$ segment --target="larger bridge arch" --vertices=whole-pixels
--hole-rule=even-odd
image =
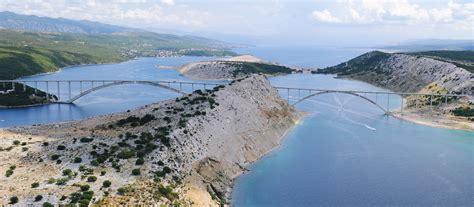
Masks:
[[[390,115],[391,114],[389,110],[382,107],[382,106],[368,98],[359,94],[353,92],[347,91],[322,91],[320,92],[314,93],[303,98],[292,104],[294,106],[312,97],[324,94],[333,93],[338,93],[347,94],[361,98],[376,106],[383,111],[386,115]]]
[[[175,92],[181,94],[185,94],[185,93],[181,91],[163,84],[152,81],[115,81],[110,83],[109,83],[98,86],[87,90],[82,92],[78,95],[64,102],[65,103],[72,103],[78,99],[91,93],[98,90],[110,87],[119,85],[138,84],[145,85],[149,85],[161,88]]]

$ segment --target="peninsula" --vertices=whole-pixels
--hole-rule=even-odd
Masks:
[[[127,112],[113,114],[72,122],[25,127],[0,129],[0,168],[4,174],[0,179],[0,204],[5,206],[10,199],[16,199],[19,205],[40,204],[75,204],[88,205],[92,203],[103,205],[172,205],[217,206],[227,204],[233,180],[245,170],[247,166],[278,145],[286,131],[294,125],[298,117],[297,112],[282,99],[263,75],[252,75],[226,85],[218,86],[211,90],[198,90],[191,94],[174,99],[146,106]]]
[[[341,78],[348,78],[358,80],[399,92],[410,92],[444,94],[448,93],[453,94],[472,94],[474,90],[474,76],[472,72],[472,65],[474,65],[474,51],[439,51],[408,53],[386,53],[378,51],[374,51],[362,55],[353,59],[335,66],[319,70],[314,73],[325,74],[336,74]],[[474,97],[470,96],[458,99],[441,100],[441,97],[434,97],[432,101],[429,96],[419,97],[419,103],[414,102],[416,97],[406,96],[406,109],[403,114],[395,113],[397,117],[408,120],[437,127],[441,127],[474,130]],[[420,108],[414,108],[417,104]],[[431,103],[435,107],[430,107]],[[447,101],[448,104],[443,104]]]
[[[248,55],[242,55],[227,59],[219,60],[205,61],[190,63],[183,66],[178,69],[180,73],[190,78],[195,79],[229,80],[234,79],[238,79],[246,76],[250,74],[256,74],[275,75],[288,74],[296,71],[291,68],[262,60],[256,57]]]

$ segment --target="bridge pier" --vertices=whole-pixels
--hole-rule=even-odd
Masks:
[[[50,82],[46,81],[46,90],[47,102],[49,103],[50,102],[49,91],[49,83]]]
[[[68,96],[70,100],[71,98],[71,81],[68,81]]]
[[[58,96],[57,97],[59,101],[60,99],[60,83],[61,82],[57,81],[57,88]]]
[[[386,109],[389,113],[390,111],[390,103],[389,105],[390,101],[390,94],[387,94],[387,109]]]

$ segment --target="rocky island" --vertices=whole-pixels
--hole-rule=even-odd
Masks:
[[[474,76],[471,70],[471,66],[473,62],[474,52],[470,51],[452,51],[413,53],[386,53],[378,51],[374,51],[362,55],[353,59],[335,66],[320,70],[314,73],[327,74],[336,74],[341,78],[347,78],[359,80],[394,91],[401,92],[410,92],[444,94],[471,94],[471,96],[458,99],[453,98],[448,100],[448,105],[442,104],[446,102],[440,97],[433,97],[432,101],[429,96],[420,97],[418,104],[421,108],[415,108],[415,97],[408,96],[404,97],[406,100],[406,110],[402,117],[400,114],[394,114],[398,117],[417,122],[434,126],[474,130],[474,99],[472,95],[474,91]],[[471,58],[458,58],[460,57],[470,57],[466,53],[470,53]],[[435,108],[429,107],[431,101]]]
[[[295,70],[288,67],[265,61],[253,56],[247,55],[243,55],[221,60],[204,61],[191,63],[184,65],[177,70],[182,74],[193,79],[212,79],[225,80],[236,79],[244,77],[250,74],[258,74],[273,75],[288,74],[294,72]]]
[[[234,178],[244,172],[247,166],[278,145],[286,131],[294,125],[298,117],[297,112],[282,99],[263,75],[252,75],[243,79],[236,80],[229,84],[216,87],[211,90],[197,90],[191,94],[125,112],[65,123],[0,129],[0,168],[3,174],[0,179],[0,204],[15,203],[25,206],[30,204],[48,206],[52,204],[78,204],[86,206],[92,203],[104,205],[156,205],[165,204],[203,206],[217,206],[227,204]]]

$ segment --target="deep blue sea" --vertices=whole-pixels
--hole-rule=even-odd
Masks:
[[[408,122],[385,116],[381,110],[362,99],[350,95],[336,94],[326,94],[314,97],[297,105],[298,109],[308,112],[308,116],[300,121],[286,136],[281,146],[252,165],[251,170],[236,180],[232,202],[234,206],[245,207],[250,206],[474,206],[474,132],[433,128]],[[108,88],[94,92],[76,101],[74,105],[58,104],[25,108],[9,109],[0,109],[0,127],[7,127],[83,119],[88,117],[124,111],[151,103],[176,97],[178,94],[151,86],[133,85],[122,85]],[[179,58],[144,58],[116,64],[69,67],[59,72],[24,78],[30,80],[72,80],[83,79],[96,80],[101,79],[182,80],[191,81],[172,69],[159,69],[157,65],[176,66],[190,62],[210,58],[196,57],[181,57]],[[237,49],[240,53],[252,54],[271,61],[298,67],[319,68],[337,64],[359,55],[366,51],[362,49],[294,48],[258,47]],[[338,79],[327,75],[293,74],[271,78],[272,85],[278,86],[352,90],[387,91],[362,82]],[[400,107],[400,97],[391,97],[390,107],[396,109]],[[380,105],[385,105],[386,97],[378,97]],[[299,94],[291,93],[290,101],[294,102]],[[77,92],[79,86],[73,86],[73,90]]]

